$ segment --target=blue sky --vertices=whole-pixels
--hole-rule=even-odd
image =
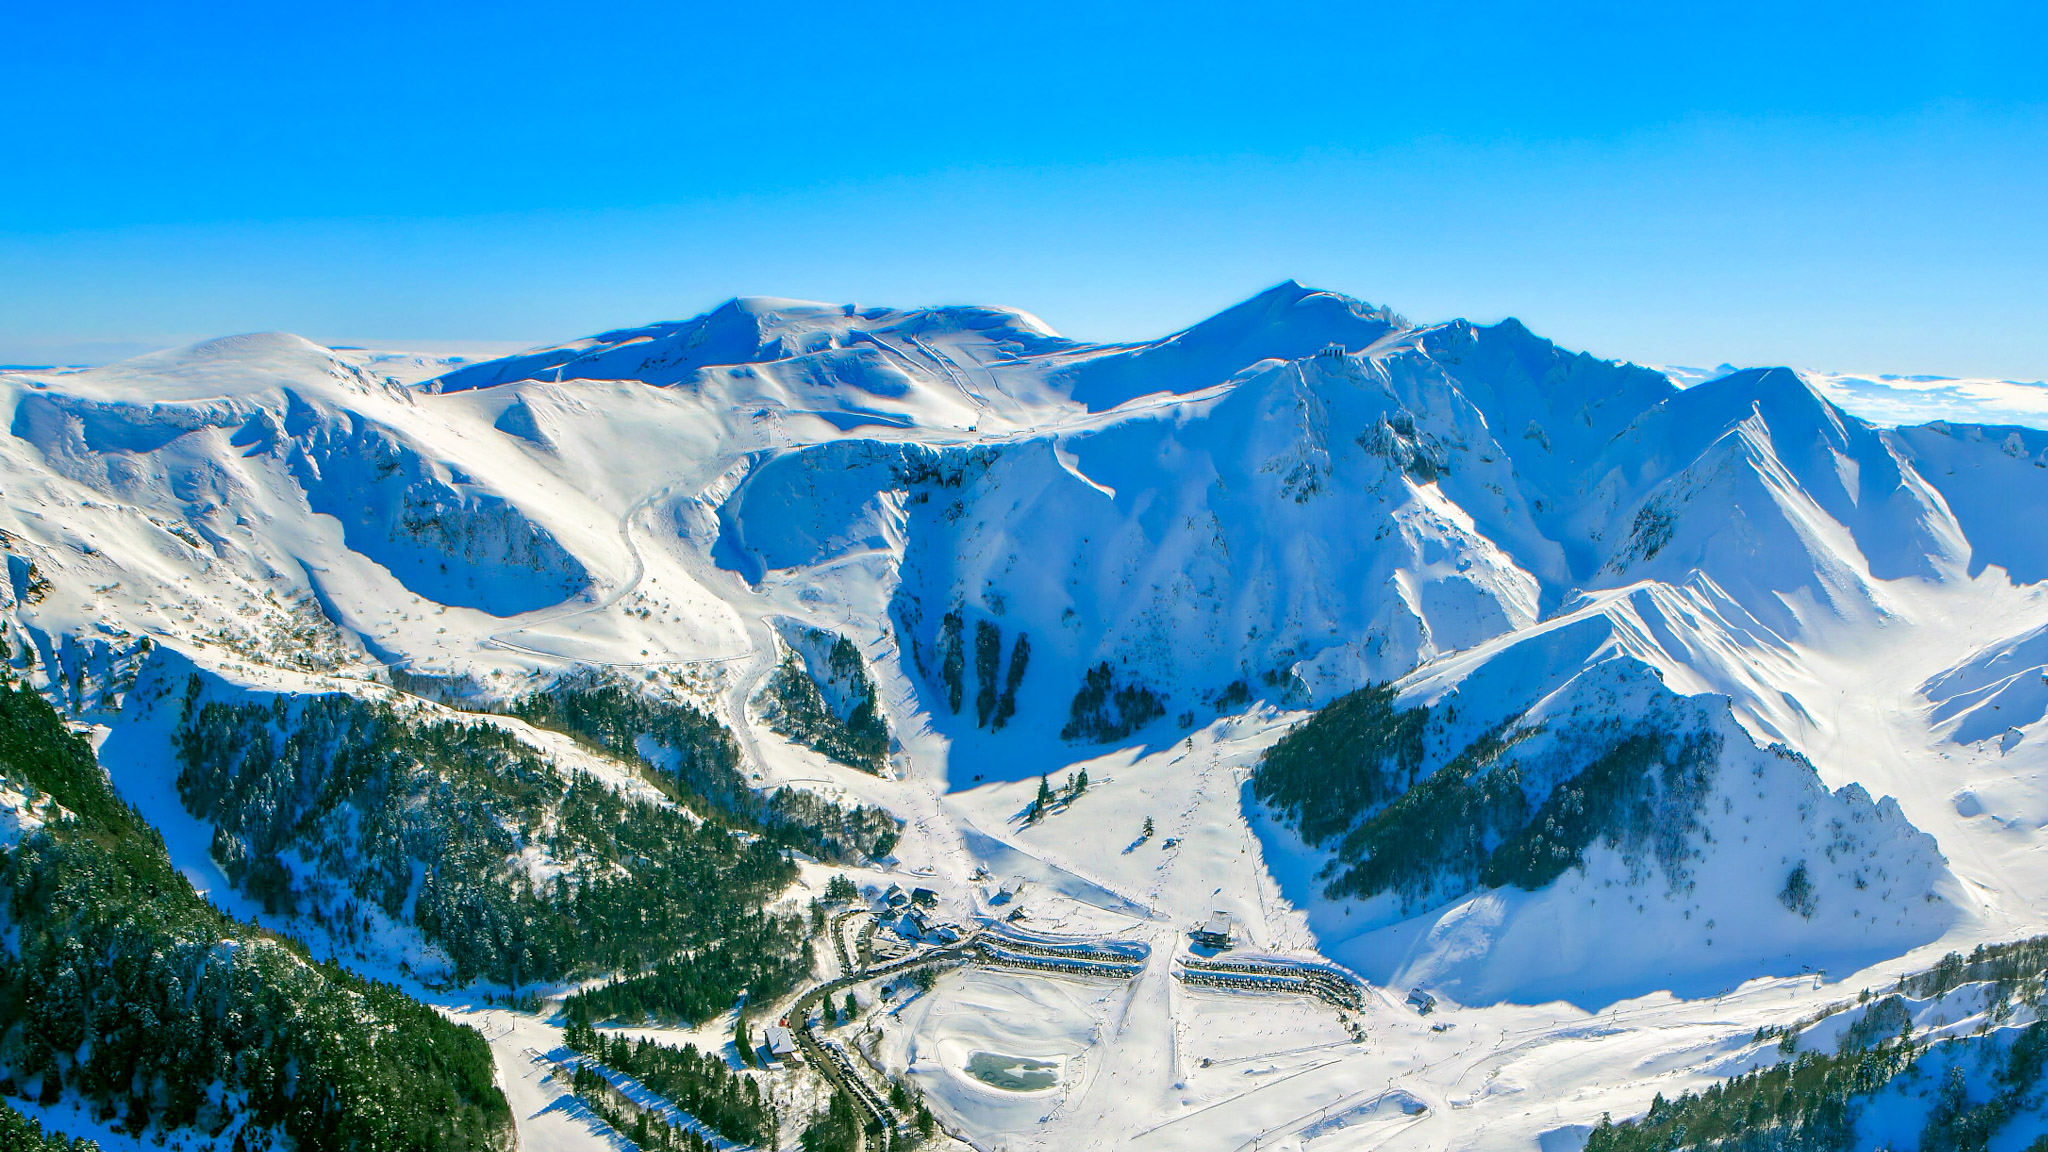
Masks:
[[[738,293],[896,304],[971,302],[1023,306],[1074,337],[1116,340],[1165,333],[1286,277],[1387,303],[1416,319],[1518,317],[1568,346],[1652,362],[1757,364],[2042,379],[2048,361],[2048,13],[2019,4],[1419,5],[433,5],[375,3],[279,5],[8,5],[0,102],[0,363],[88,359],[231,332],[281,328],[333,343],[532,343],[697,311]]]

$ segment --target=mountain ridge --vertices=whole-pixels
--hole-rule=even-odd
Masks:
[[[861,820],[874,853],[845,857],[864,884],[932,888],[959,919],[999,915],[982,877],[1031,877],[1033,913],[1075,932],[1147,934],[1164,966],[1187,946],[1164,927],[1225,911],[1268,952],[1339,961],[1398,992],[1435,990],[1458,1020],[1559,999],[1584,1012],[1727,993],[1815,966],[1859,971],[2048,924],[2030,846],[2048,811],[2034,772],[2048,742],[2036,639],[2048,622],[2048,542],[2021,496],[2048,481],[2048,432],[1961,423],[1882,429],[1845,411],[1815,379],[1785,368],[1732,371],[1683,388],[1661,371],[1562,349],[1518,322],[1414,324],[1386,308],[1287,282],[1159,340],[1086,345],[1005,308],[880,309],[743,297],[686,320],[623,328],[402,383],[338,352],[278,333],[229,338],[85,372],[0,373],[11,435],[0,440],[0,609],[15,674],[107,737],[112,776],[180,823],[181,869],[249,858],[223,892],[292,870],[306,893],[350,891],[353,850],[280,849],[278,826],[223,800],[255,760],[214,756],[199,810],[167,782],[166,722],[141,719],[170,666],[197,669],[252,734],[326,697],[462,724],[555,697],[579,702],[581,752],[529,726],[507,726],[507,762],[563,764],[668,813],[680,767],[655,728],[686,707],[731,742],[733,810],[804,822],[815,848]],[[1343,818],[1308,822],[1257,787],[1272,749],[1309,745],[1363,693],[1387,693],[1387,722],[1424,748]],[[566,872],[566,847],[463,840],[510,908],[566,918],[574,893],[518,886]],[[966,1131],[1004,1132],[961,1069],[912,1067],[907,1051],[884,1055]],[[834,865],[793,847],[791,878],[747,912],[796,924]],[[679,960],[635,952],[605,1003],[664,1003]],[[388,956],[432,954],[397,898]],[[1331,762],[1330,794],[1380,779],[1380,762]],[[954,1054],[953,1024],[906,1010],[904,1028]],[[1135,1035],[1167,1027],[1168,1001],[1131,1000]],[[466,944],[437,885],[427,927]],[[1131,1092],[1168,1110],[1169,1080]],[[1425,828],[1458,851],[1430,865]],[[475,960],[460,975],[524,970]],[[395,820],[371,794],[346,803]]]

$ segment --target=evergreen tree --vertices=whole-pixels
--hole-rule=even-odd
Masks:
[[[100,1145],[94,1141],[82,1139],[74,1141],[59,1132],[44,1130],[39,1121],[26,1117],[10,1106],[0,1102],[0,1152],[99,1152]]]
[[[942,618],[938,646],[941,680],[949,709],[954,715],[959,713],[963,695],[963,676],[965,665],[961,634],[963,622],[958,609],[948,613]]]
[[[887,725],[879,707],[877,692],[856,647],[843,635],[830,648],[828,660],[832,683],[851,706],[842,717],[826,699],[802,656],[790,651],[762,691],[765,719],[771,729],[834,760],[876,775],[886,767],[890,741]],[[813,643],[821,643],[827,634],[814,629],[809,633]]]
[[[860,1120],[853,1104],[843,1092],[834,1090],[829,1098],[826,1109],[813,1118],[801,1136],[800,1145],[804,1152],[856,1152],[862,1145]]]
[[[739,744],[716,718],[689,704],[653,699],[618,681],[578,678],[517,700],[507,711],[536,726],[563,733],[637,767],[693,810],[718,813],[722,821],[812,856],[833,861],[879,860],[890,854],[901,825],[882,811],[865,807],[843,808],[813,792],[787,787],[766,795],[752,790],[740,768]],[[661,765],[647,759],[640,751],[642,737],[668,752]],[[886,726],[880,736],[882,753],[886,754]]]
[[[1054,802],[1055,797],[1046,775],[1041,775],[1038,791],[1028,810],[1026,822],[1034,822],[1041,818],[1047,809]]]
[[[339,895],[297,882],[282,860],[288,852],[315,863],[353,899],[375,904],[394,919],[407,919],[450,956],[460,980],[480,975],[509,986],[653,968],[654,978],[607,986],[584,1007],[694,1020],[723,1007],[750,981],[788,985],[806,968],[803,922],[758,913],[796,878],[796,868],[769,840],[745,838],[711,820],[635,797],[585,773],[567,773],[501,728],[480,723],[419,722],[383,706],[338,694],[262,704],[209,703],[178,727],[179,791],[188,809],[217,826],[211,853],[236,885],[277,909],[324,911]],[[550,885],[533,885],[518,858],[534,849],[562,867]]]
[[[511,1140],[511,1112],[494,1083],[493,1060],[483,1038],[389,986],[358,979],[332,963],[315,964],[300,944],[229,919],[199,896],[172,864],[157,833],[115,795],[86,742],[68,732],[55,712],[33,692],[0,689],[0,775],[68,811],[0,853],[0,888],[11,928],[13,955],[0,969],[0,1001],[13,1025],[0,1040],[0,1062],[36,1078],[43,1094],[61,1086],[135,1127],[222,1129],[241,1117],[240,1132],[278,1134],[304,1152],[485,1152]]]
[[[1020,632],[1014,642],[1003,689],[990,722],[991,730],[1001,730],[1016,712],[1016,694],[1027,669],[1030,653],[1028,635]]]
[[[978,687],[976,701],[977,727],[986,726],[996,711],[999,697],[997,688],[998,668],[1001,657],[1001,639],[999,626],[988,620],[977,621],[975,637],[976,675]]]
[[[1063,740],[1105,743],[1120,740],[1165,714],[1165,707],[1161,697],[1146,685],[1134,683],[1118,685],[1110,665],[1105,660],[1087,672],[1070,705],[1070,718],[1060,733]]]

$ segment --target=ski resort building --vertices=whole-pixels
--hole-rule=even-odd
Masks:
[[[1218,949],[1229,949],[1233,943],[1233,921],[1229,914],[1221,910],[1215,910],[1204,924],[1192,932],[1193,941],[1198,945]]]
[[[797,1062],[797,1049],[792,1032],[789,1028],[778,1025],[771,1025],[765,1029],[765,1048],[772,1062],[782,1063]]]

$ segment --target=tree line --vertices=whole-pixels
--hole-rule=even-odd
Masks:
[[[762,1148],[777,1147],[780,1120],[754,1077],[731,1069],[720,1056],[700,1053],[693,1044],[676,1047],[643,1038],[638,1040],[619,1034],[606,1034],[573,1019],[564,1031],[564,1042],[572,1049],[635,1079],[729,1140]]]
[[[504,710],[538,727],[559,732],[639,768],[663,783],[680,802],[718,816],[734,826],[817,858],[847,863],[888,857],[900,835],[901,823],[879,809],[856,805],[848,807],[801,789],[782,788],[765,795],[749,786],[742,772],[739,747],[729,731],[716,718],[688,703],[655,699],[608,678],[565,682],[515,701]],[[666,752],[660,763],[649,759],[640,750],[643,737]]]
[[[1269,748],[1252,776],[1252,794],[1285,817],[1310,844],[1334,844],[1335,856],[1326,890],[1333,899],[1396,892],[1411,906],[1462,894],[1475,886],[1541,889],[1578,864],[1595,843],[1607,842],[1632,855],[1652,856],[1675,884],[1684,881],[1688,844],[1719,763],[1721,740],[1709,730],[1680,731],[1660,717],[1624,729],[1610,724],[1555,734],[1541,757],[1527,763],[1514,749],[1535,732],[1512,717],[1472,739],[1434,771],[1423,772],[1426,745],[1443,742],[1456,706],[1398,708],[1392,686],[1378,685],[1352,692],[1325,707]]]
[[[361,900],[414,927],[449,955],[459,982],[478,976],[514,987],[715,956],[675,998],[697,1008],[735,996],[753,970],[808,964],[800,926],[759,911],[793,881],[797,870],[775,845],[667,805],[628,795],[585,773],[567,773],[494,723],[407,718],[385,705],[338,694],[257,703],[212,702],[189,710],[175,731],[179,793],[189,811],[216,826],[213,854],[235,884],[280,910],[318,912],[347,928]],[[282,861],[287,853],[318,866],[318,876],[296,880]]]
[[[283,1141],[307,1152],[362,1150],[473,1152],[505,1149],[513,1139],[510,1110],[494,1083],[491,1053],[481,1037],[392,988],[311,960],[302,944],[229,919],[199,896],[173,866],[155,829],[115,795],[85,741],[69,733],[49,705],[29,690],[0,688],[0,775],[35,801],[47,798],[44,823],[0,856],[0,883],[15,946],[0,959],[0,1058],[11,1091],[53,1102],[69,1091],[86,1100],[96,1118],[135,1131],[188,1128],[260,1151]],[[0,1123],[10,1141],[28,1141],[18,1127]]]

